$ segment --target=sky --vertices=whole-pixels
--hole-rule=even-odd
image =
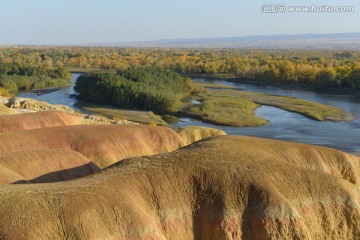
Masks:
[[[0,0],[0,44],[71,44],[131,42],[178,38],[225,37],[233,37],[278,34],[325,33],[360,32],[360,1],[356,0],[290,0],[286,1],[272,0],[254,0],[248,1],[236,0],[100,0]],[[281,4],[285,2],[287,6],[320,6],[325,4],[331,6],[354,6],[356,10],[352,13],[262,13],[261,9],[264,4]]]

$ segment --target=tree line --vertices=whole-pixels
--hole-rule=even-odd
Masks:
[[[116,71],[142,67],[158,67],[171,70],[181,74],[196,74],[212,76],[230,75],[235,78],[271,84],[284,83],[300,84],[318,88],[339,88],[360,89],[360,51],[312,50],[264,50],[224,49],[165,49],[143,48],[107,48],[85,47],[58,47],[46,48],[33,48],[6,48],[0,49],[0,58],[8,61],[35,66],[43,65],[48,66],[62,66],[82,68],[86,70],[93,69],[103,69]]]
[[[81,76],[77,79],[74,89],[80,99],[103,104],[110,104],[115,106],[119,106],[123,108],[135,108],[151,110],[161,113],[175,112],[180,104],[180,99],[190,93],[193,87],[191,79],[185,78],[174,72],[169,70],[165,70],[161,68],[134,68],[132,69],[122,70],[115,73],[88,73]]]
[[[70,83],[71,74],[69,72],[64,66],[59,67],[55,67],[44,64],[36,65],[28,64],[30,63],[21,64],[13,61],[5,62],[0,58],[0,86],[10,92],[16,92],[20,90],[26,90],[34,88],[39,89],[49,87],[60,87],[69,85]]]

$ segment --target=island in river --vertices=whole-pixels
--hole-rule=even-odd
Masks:
[[[235,83],[230,81],[218,80],[210,80],[195,78],[192,81],[210,84],[209,86],[215,84],[229,88],[273,95],[293,97],[342,109],[351,113],[357,118],[353,121],[338,122],[320,121],[315,121],[297,113],[291,112],[274,107],[266,106],[261,106],[255,110],[256,116],[267,120],[267,124],[256,127],[244,127],[222,126],[204,122],[192,117],[180,117],[178,121],[173,121],[169,124],[173,127],[182,127],[191,125],[217,128],[223,130],[229,134],[236,135],[243,135],[261,137],[325,146],[334,148],[354,154],[360,154],[360,97],[352,95],[340,95],[290,89],[284,89],[277,87],[258,86],[249,84]],[[72,86],[51,93],[38,96],[32,93],[20,93],[18,97],[27,97],[55,104],[60,104],[68,106],[78,111],[89,113],[91,112],[82,108],[84,103],[78,99],[71,97],[75,93],[73,88],[76,80],[81,74],[72,73]],[[116,108],[112,107],[113,110],[118,113]],[[101,107],[106,110],[106,105]],[[145,111],[146,115],[150,112]]]
[[[295,112],[315,120],[337,122],[354,120],[356,118],[350,113],[338,108],[291,97],[272,95],[261,93],[243,91],[238,89],[231,89],[217,85],[213,87],[209,84],[195,83],[189,79],[181,76],[177,73],[159,68],[136,68],[120,71],[117,73],[88,73],[80,77],[76,82],[75,89],[80,99],[91,102],[101,104],[106,104],[129,109],[136,108],[140,108],[153,111],[157,113],[175,115],[181,117],[189,116],[197,118],[203,121],[219,125],[245,127],[266,125],[267,121],[255,115],[256,109],[262,105],[272,106],[289,111]],[[220,88],[222,89],[214,89],[214,87]]]

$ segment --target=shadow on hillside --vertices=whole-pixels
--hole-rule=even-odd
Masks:
[[[57,171],[49,173],[43,175],[28,181],[24,180],[17,181],[11,184],[17,184],[36,183],[50,183],[64,181],[70,180],[74,179],[79,178],[93,174],[101,170],[101,168],[96,165],[97,164],[91,162],[84,165],[73,168]]]

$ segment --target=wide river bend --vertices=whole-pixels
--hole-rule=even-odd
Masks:
[[[205,81],[222,84],[235,87],[243,90],[287,96],[296,97],[311,101],[329,105],[341,108],[353,113],[357,118],[355,121],[349,122],[334,123],[330,122],[320,122],[309,119],[299,114],[286,111],[274,107],[264,106],[260,107],[256,112],[257,115],[265,119],[269,120],[269,124],[259,127],[238,128],[236,127],[216,126],[212,124],[204,123],[195,119],[183,118],[177,123],[171,125],[175,127],[189,126],[187,125],[212,127],[221,129],[225,131],[229,134],[254,136],[319,145],[334,148],[354,154],[360,155],[360,96],[326,94],[308,91],[283,89],[275,87],[257,86],[220,80],[208,80],[196,78],[193,81]],[[69,97],[74,94],[73,85],[44,95],[37,95],[33,93],[20,93],[18,97],[28,97],[48,102],[52,104],[62,104],[78,110],[76,107],[77,99]],[[74,83],[80,74],[72,74],[72,82]]]

